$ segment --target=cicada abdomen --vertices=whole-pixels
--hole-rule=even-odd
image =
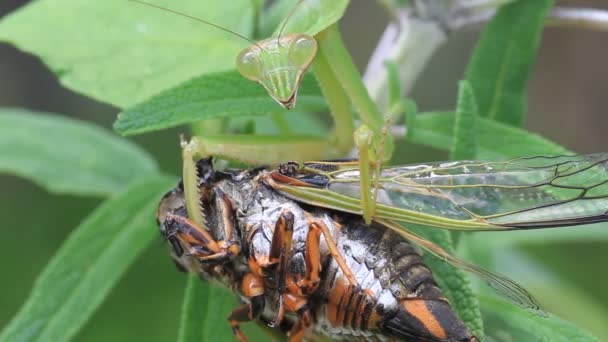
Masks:
[[[431,272],[415,249],[400,235],[377,222],[367,227],[361,217],[299,203],[278,193],[263,181],[270,172],[262,169],[250,171],[215,172],[207,159],[198,164],[201,203],[204,215],[203,228],[188,218],[181,184],[165,196],[160,204],[157,216],[161,232],[170,244],[173,256],[180,268],[197,273],[204,279],[219,281],[234,291],[244,304],[236,308],[228,318],[236,337],[242,341],[246,340],[239,327],[240,322],[255,320],[274,327],[287,335],[290,341],[308,340],[323,336],[336,340],[478,341],[453,310],[434,280]]]
[[[466,326],[455,313],[433,278],[432,271],[426,266],[417,250],[400,236],[384,226],[377,224],[366,226],[360,217],[339,215],[334,217],[341,226],[340,237],[338,246],[348,265],[354,274],[360,289],[367,289],[371,296],[363,291],[348,286],[335,261],[331,260],[324,275],[321,293],[326,299],[326,303],[319,306],[317,313],[317,327],[326,330],[335,340],[339,337],[350,340],[351,335],[364,337],[382,335],[393,336],[400,340],[425,341],[471,341],[475,340]]]

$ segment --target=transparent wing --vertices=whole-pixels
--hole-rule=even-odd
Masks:
[[[436,244],[417,235],[394,222],[382,220],[378,220],[379,223],[402,235],[406,239],[414,243],[444,261],[456,267],[472,273],[478,276],[494,289],[497,293],[519,306],[532,312],[540,316],[546,317],[547,315],[536,300],[526,289],[507,277],[500,274],[491,272],[453,256]]]
[[[378,192],[374,217],[462,230],[524,229],[583,224],[608,220],[608,153],[588,155],[520,158],[502,162],[461,161],[457,162],[443,162],[383,168],[377,184]],[[347,212],[360,213],[359,192],[359,173],[356,163],[321,162],[306,164],[300,172],[276,180],[277,189],[297,200]]]

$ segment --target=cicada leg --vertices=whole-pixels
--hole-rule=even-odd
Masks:
[[[294,219],[294,215],[289,211],[283,211],[276,223],[273,235],[269,257],[270,265],[277,265],[276,275],[277,289],[279,297],[279,308],[277,316],[274,322],[271,323],[271,326],[279,326],[284,316],[285,311],[284,300],[284,295],[286,286],[287,268],[291,253]]]
[[[213,192],[216,208],[219,213],[219,221],[221,222],[220,226],[223,227],[223,240],[219,240],[218,243],[220,250],[215,254],[199,258],[201,261],[210,260],[222,260],[240,254],[241,248],[233,217],[233,211],[232,204],[228,197],[224,192],[217,188],[213,188],[212,192]]]
[[[298,287],[305,289],[306,293],[311,293],[317,288],[320,282],[321,260],[320,249],[319,244],[321,231],[318,229],[311,229],[308,233],[306,241],[306,255],[305,259],[306,265],[306,277],[298,283]]]
[[[318,255],[320,259],[319,241],[322,234],[328,247],[330,255],[334,258],[346,278],[351,286],[356,287],[358,286],[356,279],[339,250],[327,226],[322,220],[314,219],[309,224],[310,230],[307,239],[307,247],[306,245],[307,254],[306,258],[315,261]],[[370,291],[364,290],[366,293]],[[311,261],[307,261],[308,264]]]
[[[170,224],[172,231],[167,233],[167,238],[172,245],[174,250],[179,250],[174,239],[175,234],[179,237],[178,241],[188,244],[187,254],[196,258],[202,261],[212,260],[219,261],[228,260],[231,256],[239,254],[240,249],[240,245],[222,240],[216,241],[205,228],[200,227],[188,218],[178,215],[168,214],[167,217],[174,223]]]
[[[221,225],[224,229],[224,234],[223,239],[216,240],[209,232],[202,216],[195,216],[188,212],[188,217],[171,214],[166,214],[170,220],[165,229],[167,229],[167,238],[173,246],[174,250],[178,249],[179,240],[188,245],[188,254],[202,261],[222,261],[227,260],[240,253],[240,245],[232,216],[233,209],[230,201],[225,194],[218,189],[214,189],[212,193],[215,201],[215,206],[220,214]],[[200,224],[194,221],[197,217],[202,223]],[[173,237],[177,235],[179,239]]]
[[[250,303],[244,304],[238,307],[232,311],[228,318],[234,334],[240,342],[246,342],[247,339],[240,329],[239,322],[247,322],[257,319],[263,312],[265,304],[263,279],[260,277],[252,273],[247,273],[243,278],[241,285],[241,290],[244,295],[250,299]]]
[[[290,293],[286,294],[285,303],[286,308],[291,312],[297,313],[298,319],[290,331],[288,335],[288,342],[299,342],[303,340],[306,330],[312,323],[312,319],[309,306],[306,298],[302,296],[295,295]]]
[[[217,241],[208,233],[206,229],[200,227],[188,218],[179,215],[167,214],[166,227],[167,238],[178,255],[184,254],[184,252],[179,241],[188,245],[187,254],[197,257],[202,257],[210,255],[214,255],[220,252],[220,248]]]

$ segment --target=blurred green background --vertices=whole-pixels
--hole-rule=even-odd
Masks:
[[[608,151],[608,116],[604,115],[608,100],[608,43],[608,33],[556,28],[548,28],[544,35],[538,61],[532,75],[529,90],[530,101],[527,128],[580,153]],[[0,326],[4,326],[26,298],[37,275],[72,229],[99,203],[99,199],[51,195],[31,183],[12,176],[0,175],[0,271]],[[75,340],[82,341],[170,341],[175,339],[186,277],[175,270],[160,237],[131,269]],[[51,73],[34,57],[21,53],[12,47],[0,44],[0,106],[25,108],[58,113],[94,122],[110,130],[118,109],[94,102],[62,88]],[[608,244],[602,240],[592,243],[557,243],[530,246],[525,249],[539,265],[555,276],[556,289],[564,287],[581,291],[603,312],[608,312],[608,281],[604,261],[608,260]],[[422,110],[454,108],[457,81],[461,78],[479,31],[472,29],[454,34],[446,45],[440,49],[422,74],[411,96]],[[386,15],[376,2],[365,0],[353,0],[341,25],[344,37],[358,65],[362,69],[384,27]],[[608,328],[601,326],[608,318],[583,308],[581,313],[558,304],[569,293],[537,288],[523,277],[516,280],[526,285],[548,308],[590,330],[604,340],[608,340]],[[148,134],[133,139],[157,158],[163,170],[178,175],[181,166],[177,138],[179,130],[169,130],[161,133]],[[420,161],[446,158],[446,154],[417,146],[406,146],[409,161]],[[27,2],[19,0],[2,0],[0,4],[0,17]],[[559,1],[560,5],[578,5],[608,8],[607,1]],[[502,265],[498,270],[510,275],[509,269],[531,265]],[[176,16],[175,20],[186,20]]]

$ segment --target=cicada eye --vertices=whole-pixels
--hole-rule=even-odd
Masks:
[[[236,64],[238,70],[242,76],[250,80],[255,81],[259,81],[262,77],[262,67],[260,59],[260,51],[258,47],[252,47],[242,51],[237,58]]]
[[[317,51],[317,42],[312,36],[301,34],[294,37],[289,47],[288,55],[291,62],[299,69],[306,69],[311,63],[316,55]]]
[[[184,253],[184,251],[178,239],[173,236],[169,236],[167,239],[172,247],[174,252],[177,257],[181,257]]]

